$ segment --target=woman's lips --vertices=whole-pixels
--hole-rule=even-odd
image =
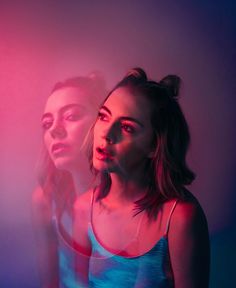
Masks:
[[[111,160],[113,157],[113,153],[112,153],[106,149],[98,147],[96,149],[96,158],[99,160]]]
[[[68,145],[67,145],[63,143],[57,143],[53,145],[52,146],[51,150],[52,154],[56,155],[64,152],[68,149]]]

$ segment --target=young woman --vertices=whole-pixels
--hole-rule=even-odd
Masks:
[[[91,175],[85,154],[82,148],[84,139],[89,129],[96,117],[98,105],[105,96],[105,85],[101,76],[97,74],[92,74],[88,77],[81,77],[71,78],[56,84],[51,93],[46,103],[42,120],[44,147],[44,156],[42,160],[39,178],[39,187],[33,192],[33,214],[34,226],[36,233],[37,244],[39,251],[39,261],[41,282],[41,287],[80,287],[87,286],[87,267],[88,259],[81,248],[76,246],[77,252],[75,253],[72,235],[73,207],[76,197],[87,190],[90,186],[91,179]]]
[[[188,126],[178,102],[180,78],[174,75],[166,77],[159,82],[150,81],[142,69],[137,68],[130,71],[107,96],[99,111],[98,116],[93,128],[93,143],[90,158],[93,170],[100,175],[100,183],[96,188],[81,196],[76,205],[76,214],[74,226],[74,240],[91,253],[89,268],[89,287],[174,287],[179,288],[208,287],[209,267],[209,244],[207,222],[199,203],[185,187],[193,181],[195,175],[187,166],[185,161],[190,139]]]

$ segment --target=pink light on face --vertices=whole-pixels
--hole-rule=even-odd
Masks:
[[[106,77],[111,87],[129,67],[142,66],[157,78],[171,71],[180,75],[184,82],[182,102],[191,129],[192,139],[190,162],[198,177],[191,190],[199,197],[208,217],[210,230],[218,230],[232,223],[235,215],[234,170],[235,162],[234,91],[235,17],[233,2],[225,4],[219,1],[212,6],[208,1],[192,3],[155,3],[155,1],[119,1],[115,4],[111,1],[100,1],[92,4],[85,1],[60,1],[56,3],[49,1],[1,1],[0,6],[0,99],[1,162],[0,225],[13,233],[4,247],[8,247],[2,258],[2,274],[8,287],[20,286],[25,287],[34,286],[36,277],[31,272],[33,264],[31,246],[33,241],[24,229],[23,225],[28,225],[31,220],[30,201],[32,190],[36,186],[35,164],[41,142],[41,137],[39,120],[43,111],[45,102],[52,86],[57,80],[80,74],[84,75],[97,67],[106,73]],[[7,239],[7,234],[2,230],[1,238]],[[30,277],[35,277],[30,283]]]
[[[152,139],[152,129],[150,121],[150,109],[149,104],[145,98],[141,96],[135,95],[125,87],[121,87],[112,92],[112,93],[101,108],[96,122],[94,128],[93,164],[97,170],[106,169],[123,173],[132,173],[129,171],[133,171],[133,167],[144,164],[147,159],[150,152],[150,148]]]
[[[55,91],[51,94],[47,101],[42,119],[42,125],[44,132],[44,142],[51,159],[58,169],[81,171],[83,155],[82,148],[84,141],[86,135],[95,118],[96,112],[95,107],[92,107],[89,97],[92,97],[87,92],[82,90],[78,87],[66,87]]]

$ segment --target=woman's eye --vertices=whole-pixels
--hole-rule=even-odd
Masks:
[[[46,120],[42,122],[42,128],[45,130],[49,129],[52,125],[53,123],[53,121],[51,120]]]
[[[65,120],[72,121],[76,121],[81,118],[79,114],[69,114],[65,116]]]
[[[133,126],[126,124],[122,124],[121,126],[122,130],[123,130],[128,133],[133,134],[135,132],[135,128]]]
[[[98,115],[98,119],[102,121],[107,121],[108,119],[107,115],[105,113],[99,112]]]

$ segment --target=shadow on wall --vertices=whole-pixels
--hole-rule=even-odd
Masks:
[[[233,287],[235,282],[235,270],[236,248],[236,227],[232,228],[223,230],[211,236],[211,265],[210,284],[210,288],[216,288]]]
[[[231,212],[230,219],[230,223],[224,228],[214,233],[211,233],[210,237],[211,245],[211,263],[210,284],[210,288],[217,288],[236,287],[235,273],[236,271],[235,267],[236,251],[236,225],[235,221],[236,217],[236,211],[235,209]],[[235,179],[232,184],[232,191],[231,193],[235,195],[235,190],[236,184]],[[235,207],[236,203],[236,199],[234,197],[232,200],[232,207]],[[232,169],[235,171],[235,168]],[[227,209],[227,206],[224,208]]]

